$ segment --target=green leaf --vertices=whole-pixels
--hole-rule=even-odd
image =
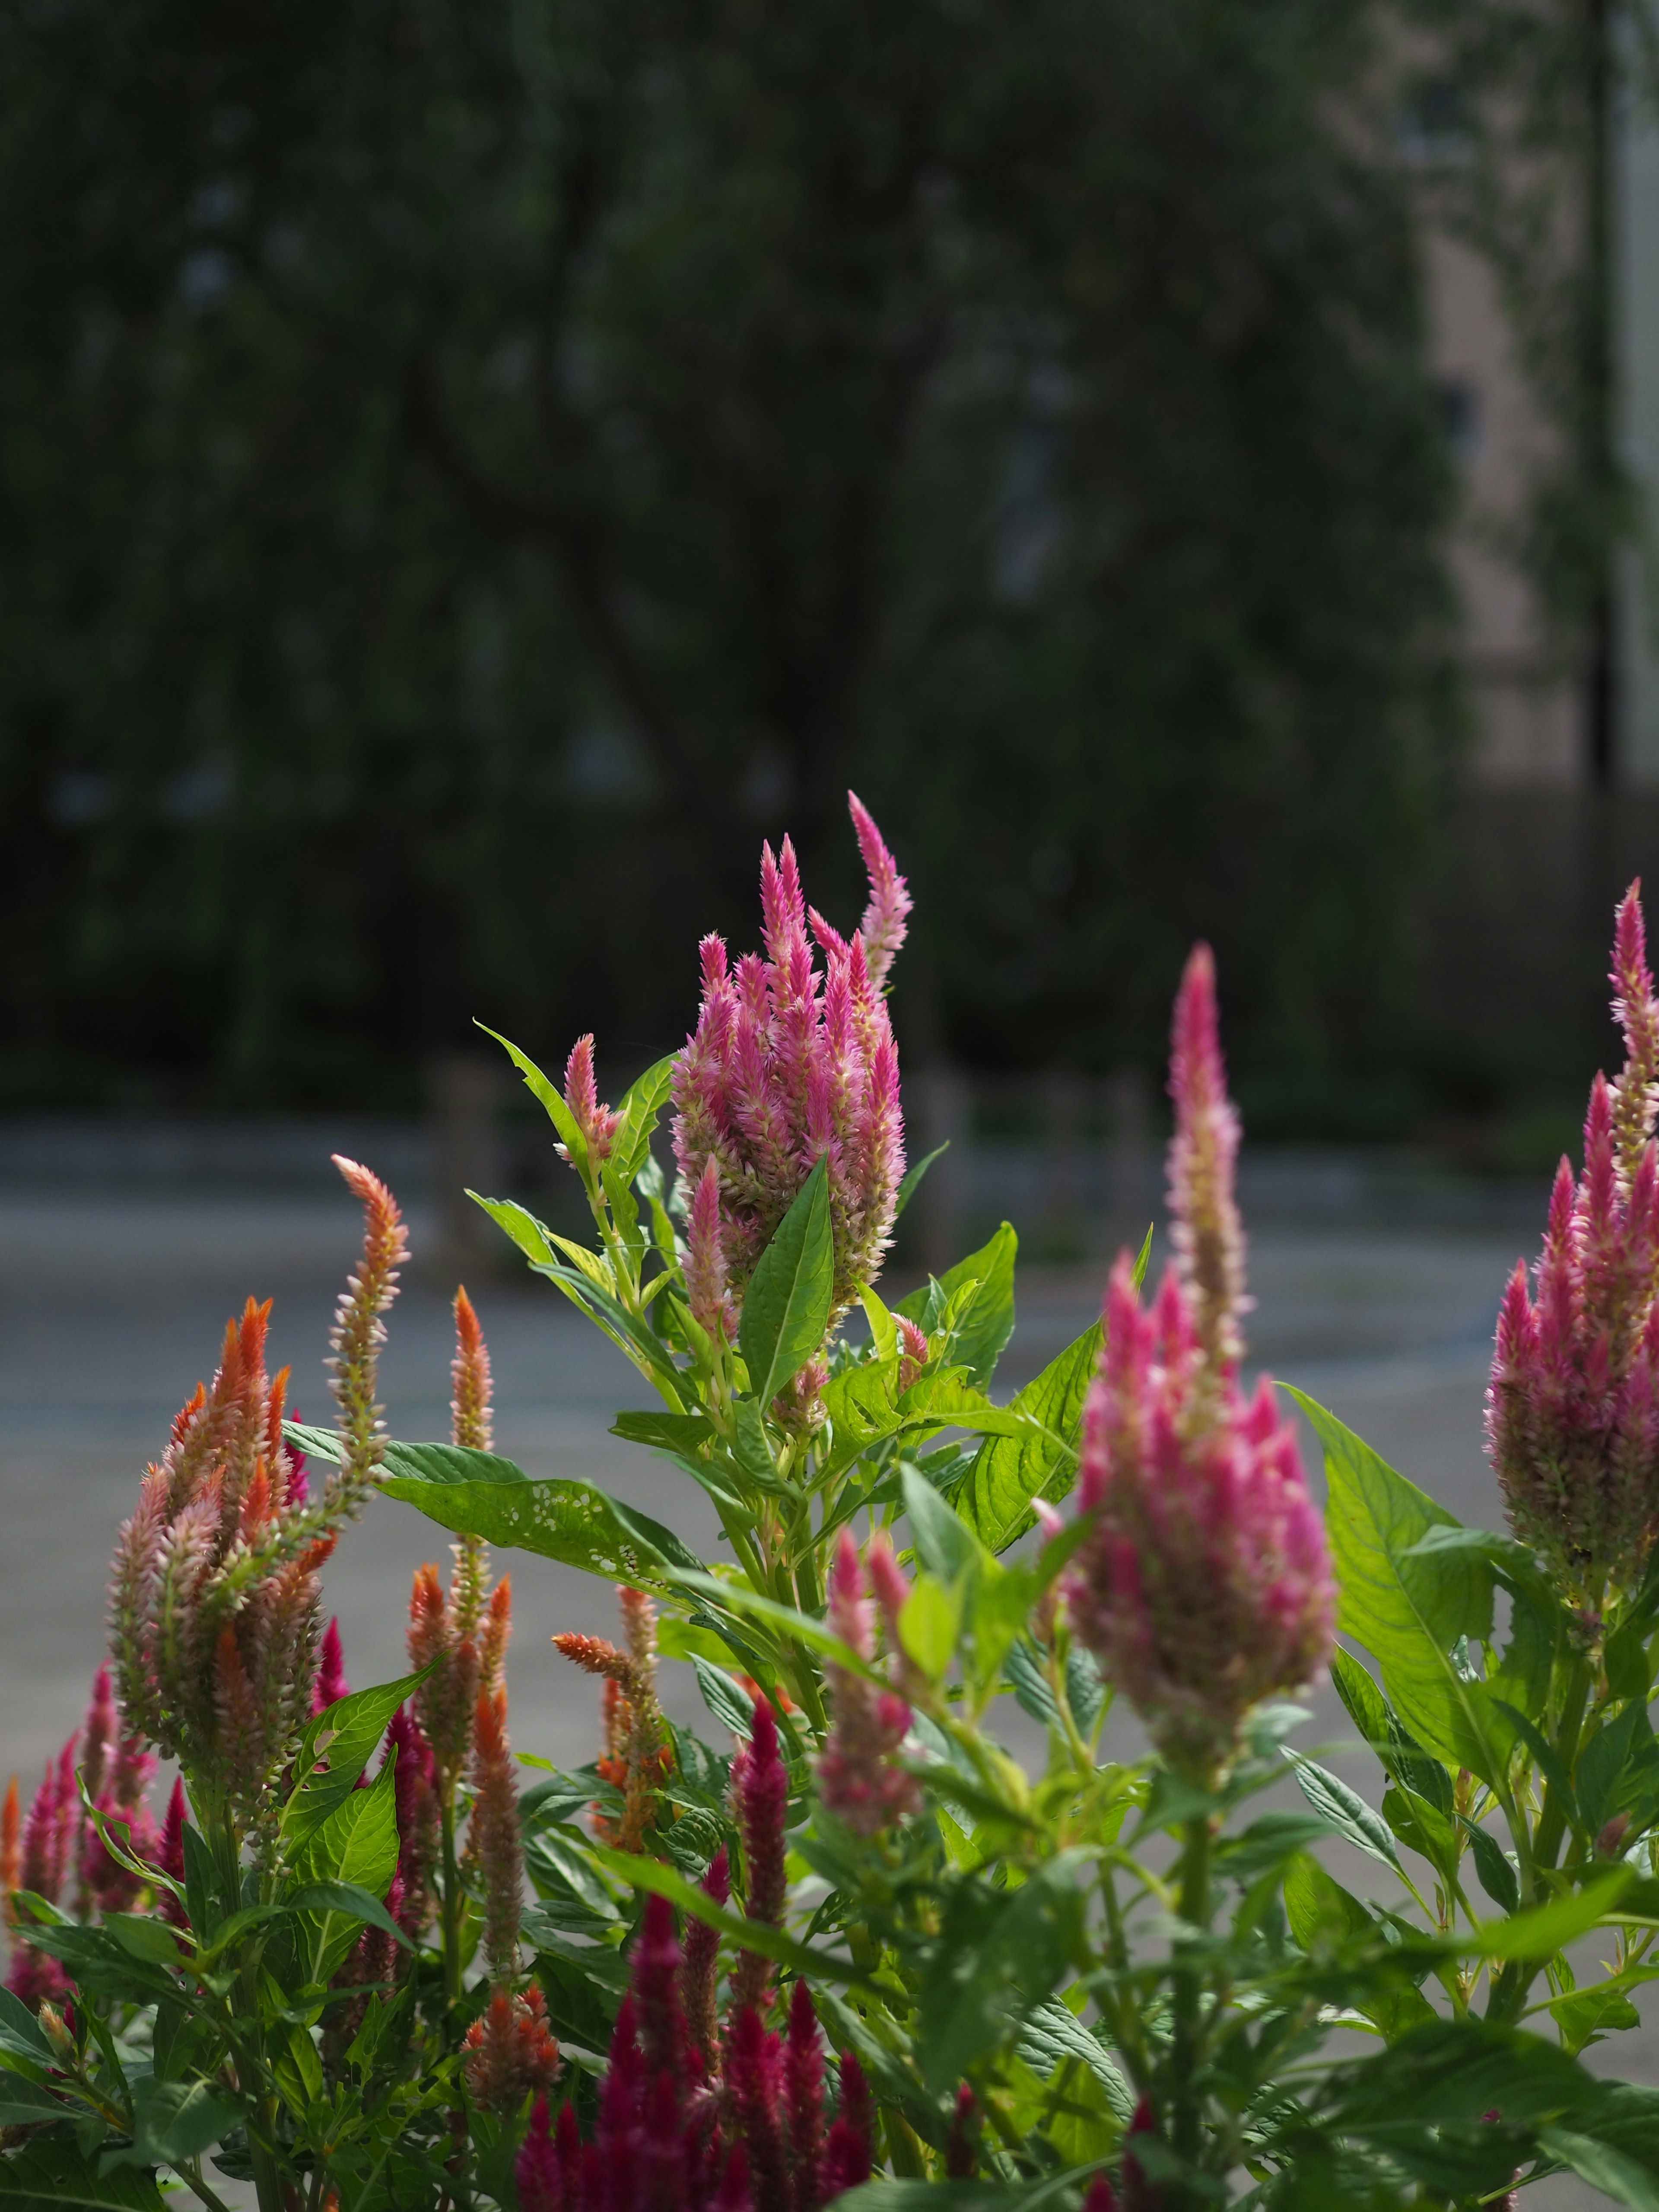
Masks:
[[[1385,1821],[1341,1779],[1300,1753],[1286,1747],[1284,1755],[1292,1762],[1299,1787],[1310,1806],[1352,1844],[1376,1861],[1400,1871],[1400,1861]]]
[[[1015,2035],[1032,2013],[1054,1994],[1080,1930],[1085,1907],[1077,1873],[1084,1852],[1068,1850],[1042,1866],[1014,1891],[994,1889],[981,1881],[966,1881],[947,1892],[938,1938],[918,1991],[915,2055],[924,2080],[935,2092],[955,2088],[974,2061],[1005,2037]]]
[[[352,1791],[293,1855],[294,1902],[299,1912],[308,1965],[305,1978],[314,1984],[325,1984],[354,1941],[357,1923],[370,1916],[359,1908],[363,1893],[371,1905],[387,1891],[396,1869],[400,1843],[395,1814],[395,1764],[385,1766],[370,1786]]]
[[[393,1937],[402,1948],[413,1949],[411,1941],[379,1899],[355,1881],[328,1880],[305,1884],[286,1900],[295,1910],[317,1914],[337,1914],[368,1924]]]
[[[1572,1778],[1585,1832],[1595,1835],[1615,1813],[1632,1811],[1640,1802],[1651,1801],[1659,1786],[1659,1750],[1643,1698],[1628,1705],[1618,1718],[1597,1729],[1580,1753]]]
[[[76,2108],[44,2087],[15,2073],[0,2071],[0,2127],[58,2123],[73,2115]]]
[[[282,1815],[281,1832],[290,1852],[321,1826],[355,1790],[359,1777],[396,1711],[409,1699],[431,1671],[429,1668],[395,1681],[346,1695],[309,1722],[294,1765],[299,1779]],[[318,1758],[325,1753],[327,1767],[316,1771]]]
[[[822,1158],[811,1171],[762,1255],[744,1293],[738,1340],[754,1397],[767,1407],[823,1343],[833,1302],[835,1261],[826,1164]]]
[[[27,2198],[37,2203],[92,2208],[92,2212],[162,2212],[163,2201],[152,2175],[129,2168],[99,2165],[82,2154],[73,2142],[55,2138],[28,2142],[19,2150],[0,2154],[0,2198]]]
[[[1385,1689],[1409,1729],[1432,1751],[1496,1786],[1503,1781],[1513,1733],[1484,1684],[1463,1678],[1449,1656],[1457,1637],[1491,1632],[1492,1571],[1484,1556],[1455,1551],[1429,1557],[1405,1557],[1431,1528],[1457,1526],[1450,1516],[1390,1468],[1358,1437],[1305,1394],[1285,1385],[1306,1413],[1324,1446],[1329,1492],[1326,1522],[1339,1588],[1339,1626],[1364,1645],[1382,1668]]]
[[[900,1184],[896,1201],[895,1219],[902,1217],[916,1188],[931,1165],[950,1149],[950,1143],[947,1139],[908,1168]]]
[[[1097,1322],[1013,1397],[1008,1410],[1029,1416],[1039,1425],[1023,1436],[987,1437],[957,1498],[957,1510],[992,1553],[1003,1552],[1035,1523],[1030,1501],[1040,1497],[1051,1501],[1066,1494],[1075,1480],[1076,1450],[1084,1403],[1098,1364],[1102,1339],[1101,1325]]]
[[[1619,1901],[1635,1880],[1635,1869],[1620,1865],[1586,1884],[1583,1888],[1499,1921],[1480,1923],[1473,1929],[1448,1939],[1448,1948],[1464,1956],[1547,1960],[1613,1915]]]
[[[242,2112],[204,2081],[168,2081],[142,2075],[133,2081],[134,2138],[131,2147],[106,2155],[107,2166],[177,2165],[198,2158],[241,2123]]]
[[[900,1470],[902,1501],[917,1558],[928,1571],[945,1585],[994,1563],[962,1519],[915,1468],[907,1464]]]
[[[475,1024],[501,1045],[518,1068],[525,1082],[555,1125],[560,1139],[567,1148],[572,1163],[586,1181],[589,1174],[588,1147],[581,1129],[565,1102],[561,1091],[519,1048],[481,1022]]]
[[[714,1719],[746,1741],[753,1730],[753,1707],[751,1699],[732,1676],[724,1669],[694,1654],[690,1659],[704,1702]]]
[[[725,1936],[739,1948],[752,1950],[807,1978],[867,1987],[868,1977],[850,1958],[798,1942],[778,1929],[722,1908],[678,1869],[658,1861],[595,1844],[592,1853],[596,1862],[630,1888],[653,1891]]]
[[[962,1597],[925,1571],[916,1577],[899,1613],[897,1624],[899,1640],[906,1655],[932,1680],[938,1683],[946,1673],[955,1651],[962,1611]]]
[[[623,1581],[662,1591],[669,1586],[672,1569],[698,1567],[701,1563],[676,1534],[650,1516],[611,1498],[597,1486],[574,1479],[531,1480],[514,1468],[512,1479],[455,1481],[389,1474],[380,1486],[387,1496],[409,1503],[441,1526],[459,1534],[477,1535],[499,1547],[520,1549],[562,1561],[613,1582]],[[422,1453],[454,1448],[419,1447]],[[472,1454],[472,1460],[490,1459],[494,1455]]]
[[[1016,2048],[1020,2057],[1047,2081],[1069,2059],[1079,2060],[1105,2091],[1108,2101],[1119,2123],[1126,2127],[1133,2116],[1136,2100],[1133,2089],[1106,2049],[1061,2000],[1054,1997],[1036,2007],[1022,2024]]]
[[[1520,1899],[1517,1873],[1496,1838],[1467,1817],[1458,1816],[1470,1843],[1478,1880],[1485,1893],[1507,1914],[1517,1911]]]
[[[555,1261],[556,1254],[545,1225],[514,1201],[490,1199],[468,1188],[465,1194],[489,1215],[533,1264],[544,1264]]]
[[[700,1413],[679,1413],[653,1410],[626,1411],[619,1412],[609,1432],[623,1440],[643,1444],[678,1455],[695,1455],[715,1434],[707,1419]]]
[[[53,2054],[32,2009],[9,1990],[0,1989],[0,2051],[31,2063],[51,2064]]]
[[[1575,2056],[1601,2039],[1606,2030],[1625,2031],[1641,2026],[1640,2014],[1622,1990],[1603,1984],[1551,1999],[1546,2008],[1556,2021],[1563,2047]]]
[[[1548,2125],[1539,2131],[1539,2142],[1550,2156],[1614,2202],[1633,2209],[1633,2212],[1659,2212],[1659,2179],[1620,2151],[1574,2130]]]
[[[673,1073],[679,1055],[674,1053],[660,1059],[639,1075],[625,1091],[617,1110],[618,1117],[607,1166],[614,1169],[617,1180],[624,1188],[632,1184],[649,1153],[651,1139],[671,1093]]]
[[[977,1389],[987,1389],[1015,1326],[1014,1279],[1018,1237],[1012,1225],[1005,1221],[986,1245],[955,1265],[939,1279],[939,1288],[947,1299],[970,1283],[978,1285],[969,1304],[960,1318],[949,1355],[951,1361],[963,1366]],[[901,1300],[895,1310],[920,1323],[923,1322],[932,1288],[927,1284]]]

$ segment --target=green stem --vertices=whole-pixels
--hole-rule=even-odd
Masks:
[[[1198,2065],[1202,1978],[1196,1966],[1182,1963],[1178,1948],[1174,1984],[1175,2028],[1172,2054],[1173,2076],[1172,2146],[1185,2163],[1198,2166],[1202,2150],[1201,2098],[1194,2081]],[[1212,1826],[1207,1814],[1186,1822],[1180,1869],[1179,1915],[1182,1921],[1200,1932],[1207,1932],[1211,1916]],[[1182,2202],[1199,2200],[1185,2191]]]
[[[1585,1709],[1591,1684],[1591,1673],[1588,1660],[1582,1656],[1575,1661],[1561,1720],[1553,1746],[1569,1779],[1576,1766]],[[1567,1808],[1547,1784],[1533,1847],[1534,1867],[1545,1872],[1553,1868],[1565,1825]]]
[[[258,2098],[248,2135],[249,2152],[259,2212],[286,2212],[281,2176],[270,2146],[276,2137],[277,2100],[268,2089],[259,2000],[258,1952],[248,1947],[232,2000],[233,2012],[239,2014],[246,2036],[250,2079],[240,2081],[244,2093]],[[240,1905],[242,1876],[240,1844],[233,1813],[226,1807],[215,1824],[214,1844],[227,1917],[234,1913]],[[244,2069],[239,2055],[239,2079]]]

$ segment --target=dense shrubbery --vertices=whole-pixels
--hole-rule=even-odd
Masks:
[[[704,1563],[665,1527],[579,1481],[532,1480],[491,1450],[489,1363],[471,1306],[459,1294],[452,1442],[392,1442],[374,1407],[376,1351],[405,1248],[395,1201],[367,1170],[341,1163],[366,1208],[366,1248],[335,1328],[336,1430],[288,1424],[252,1303],[144,1484],[116,1552],[111,1655],[84,1728],[5,1838],[14,1966],[0,2016],[0,2196],[147,2212],[169,2179],[220,2212],[215,2172],[252,2179],[263,2212],[495,2204],[526,2212],[806,2212],[835,2197],[893,2212],[921,2185],[975,2208],[1471,2207],[1565,2167],[1632,2207],[1659,2200],[1659,2093],[1591,2077],[1578,2054],[1635,2015],[1659,1914],[1659,1749],[1648,1718],[1659,1615],[1659,1188],[1653,1146],[1659,1018],[1634,891],[1620,912],[1614,979],[1628,1060],[1592,1092],[1582,1178],[1563,1164],[1535,1285],[1517,1269],[1500,1324],[1489,1431],[1515,1534],[1466,1530],[1306,1398],[1329,1475],[1322,1528],[1273,1386],[1243,1390],[1244,1254],[1210,955],[1193,953],[1175,1011],[1170,1269],[1145,1303],[1146,1250],[1114,1268],[1103,1319],[1005,1405],[988,1394],[1014,1319],[1012,1231],[890,1308],[873,1285],[908,1192],[884,981],[904,935],[909,896],[871,819],[854,803],[871,902],[850,938],[806,908],[790,847],[763,861],[764,950],[737,961],[707,938],[696,1035],[609,1107],[583,1038],[559,1088],[514,1050],[592,1207],[591,1243],[556,1236],[510,1200],[481,1200],[526,1255],[633,1363],[661,1403],[616,1423],[713,1500],[731,1555]],[[489,1546],[537,1550],[620,1583],[621,1638],[555,1638],[603,1687],[603,1753],[517,1790],[507,1729],[507,1584],[491,1582]],[[456,1533],[454,1574],[416,1577],[406,1679],[349,1693],[316,1579],[343,1522],[377,1489]],[[1383,1772],[1380,1813],[1291,1741],[1308,1714],[1286,1698],[1326,1670]],[[693,1668],[720,1741],[672,1725],[654,1687],[663,1658]],[[1016,1761],[991,1725],[1006,1694],[1044,1729],[1041,1771]],[[1340,1844],[1383,1870],[1386,1895],[1362,1899],[1322,1863]],[[1144,1757],[1102,1752],[1115,1693],[1145,1723]],[[183,1770],[158,1832],[145,1800],[158,1751]],[[672,1103],[676,1178],[651,1147]],[[1582,1984],[1582,1937],[1611,1954]],[[1287,1777],[1303,1802],[1258,1806]]]

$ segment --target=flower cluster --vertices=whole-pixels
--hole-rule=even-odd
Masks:
[[[1150,1313],[1143,1310],[1127,1254],[1119,1255],[1107,1290],[1102,1363],[1085,1409],[1078,1484],[1079,1506],[1090,1522],[1066,1588],[1073,1629],[1098,1657],[1108,1679],[1127,1694],[1172,1765],[1206,1778],[1228,1761],[1244,1713],[1266,1696],[1304,1686],[1327,1662],[1334,1636],[1334,1596],[1322,1525],[1307,1489],[1293,1427],[1280,1414],[1267,1377],[1248,1399],[1237,1384],[1244,1267],[1231,1180],[1237,1127],[1226,1093],[1217,1030],[1212,963],[1202,945],[1189,960],[1176,1006],[1171,1090],[1177,1122],[1170,1161],[1176,1256]]]
[[[911,1708],[895,1691],[879,1689],[866,1676],[830,1659],[824,1668],[832,1717],[831,1730],[816,1766],[822,1802],[855,1833],[871,1838],[921,1807],[920,1785],[894,1759],[910,1726]],[[866,1593],[866,1573],[850,1531],[843,1528],[828,1584],[828,1626],[866,1666],[875,1658],[873,1607]]]
[[[656,1691],[655,1611],[649,1599],[641,1592],[623,1584],[617,1589],[626,1648],[623,1650],[606,1639],[572,1632],[553,1636],[553,1645],[571,1662],[602,1679],[604,1750],[597,1764],[600,1778],[622,1792],[624,1805],[619,1823],[595,1808],[593,1826],[599,1839],[624,1850],[640,1852],[656,1816],[658,1793],[672,1765],[672,1753]]]
[[[1618,908],[1612,984],[1627,1050],[1625,1068],[1614,1085],[1596,1074],[1585,1121],[1583,1173],[1577,1181],[1565,1157],[1558,1169],[1534,1295],[1524,1262],[1517,1263],[1501,1305],[1486,1413],[1487,1449],[1516,1533],[1541,1553],[1577,1605],[1598,1615],[1611,1585],[1638,1583],[1659,1527],[1659,1186],[1652,1139],[1659,1058],[1659,1007],[1647,961],[1638,884]]]
[[[861,2072],[850,2052],[841,2060],[839,2110],[825,2130],[825,2054],[806,1984],[795,1984],[783,2034],[768,2030],[754,2007],[738,2008],[725,2039],[720,2075],[691,2033],[684,1988],[687,1967],[667,1901],[649,1895],[633,1956],[631,1987],[617,2018],[592,2141],[583,2142],[573,2105],[565,2103],[554,2126],[545,2097],[539,2097],[515,2166],[521,2212],[611,2212],[611,2208],[651,2205],[667,2212],[810,2212],[869,2178],[872,2162],[873,2108]]]
[[[0,1889],[4,1891],[8,1922],[12,1894],[21,1889],[89,1919],[94,1912],[130,1911],[145,1891],[143,1880],[109,1852],[85,1806],[81,1790],[132,1855],[155,1864],[158,1838],[146,1798],[156,1761],[120,1721],[108,1670],[98,1669],[84,1722],[47,1767],[26,1816],[21,1816],[15,1776],[9,1784],[0,1827]],[[31,2004],[64,1994],[68,1984],[58,1962],[18,1936],[6,1986]],[[174,1796],[182,1816],[182,1798],[175,1784]]]
[[[145,1471],[137,1511],[120,1532],[112,1573],[111,1639],[122,1709],[131,1730],[181,1762],[197,1792],[257,1832],[270,1830],[273,1785],[288,1762],[313,1705],[319,1625],[319,1569],[332,1551],[342,1521],[359,1509],[373,1483],[381,1449],[374,1387],[383,1311],[395,1294],[397,1263],[406,1255],[401,1218],[389,1192],[368,1170],[342,1159],[336,1164],[365,1207],[364,1255],[341,1301],[334,1330],[333,1386],[342,1410],[342,1462],[313,1504],[301,1461],[283,1440],[286,1370],[268,1377],[264,1359],[270,1307],[252,1302],[228,1325],[219,1370],[179,1412],[164,1457]]]
[[[874,1278],[888,1245],[904,1164],[896,1051],[882,989],[890,963],[902,941],[911,899],[872,817],[851,793],[848,799],[871,887],[861,927],[848,941],[804,903],[795,854],[787,838],[778,856],[763,848],[762,881],[765,955],[746,954],[731,969],[723,939],[711,934],[701,945],[702,993],[698,1024],[674,1068],[674,1152],[692,1215],[687,1282],[694,1315],[711,1334],[734,1313],[758,1257],[815,1164],[827,1162],[838,1307]],[[824,958],[822,974],[814,957],[813,939]]]

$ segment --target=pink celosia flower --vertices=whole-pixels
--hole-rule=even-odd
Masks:
[[[184,1831],[186,1822],[186,1807],[182,1781],[175,1778],[152,1863],[182,1886],[185,1878]],[[161,1889],[157,1901],[163,1917],[171,1924],[183,1929],[190,1925],[184,1903],[169,1890]]]
[[[492,1443],[492,1376],[489,1352],[478,1319],[464,1285],[458,1289],[453,1302],[457,1347],[452,1364],[452,1440],[459,1445],[488,1451]]]
[[[869,2180],[873,2163],[874,2110],[865,2076],[854,2053],[845,2050],[840,2059],[840,2106],[828,2138],[822,2163],[820,2187],[825,2202]]]
[[[313,1717],[325,1711],[330,1706],[349,1693],[349,1685],[344,1672],[342,1645],[337,1617],[331,1617],[321,1642],[311,1709]]]
[[[755,1695],[750,1741],[732,1763],[731,1786],[734,1814],[743,1845],[746,1917],[781,1928],[787,1894],[784,1838],[788,1784],[773,1706],[763,1693]],[[761,2007],[771,1984],[772,1964],[761,1954],[744,1949],[740,1954],[732,1979],[733,2006],[738,2010]]]
[[[594,1039],[591,1033],[580,1037],[568,1058],[563,1097],[566,1104],[586,1140],[591,1164],[596,1171],[608,1158],[618,1119],[617,1114],[598,1100],[593,1065]]]
[[[729,1293],[721,1212],[720,1165],[712,1153],[705,1161],[690,1209],[684,1271],[690,1315],[716,1343],[736,1340],[738,1322]]]
[[[413,1714],[400,1705],[388,1726],[383,1760],[395,1759],[393,1790],[399,1842],[397,1878],[399,1903],[392,1916],[412,1939],[419,1939],[429,1923],[432,1904],[432,1883],[441,1850],[441,1818],[436,1769],[431,1747]]]
[[[1212,969],[1202,947],[1188,966],[1176,1009],[1171,1197],[1189,1212],[1176,1218],[1177,1257],[1150,1313],[1142,1309],[1128,1254],[1121,1255],[1108,1285],[1102,1364],[1085,1408],[1078,1485],[1079,1507],[1091,1523],[1066,1583],[1073,1626],[1176,1765],[1206,1778],[1230,1758],[1243,1715],[1265,1696],[1304,1686],[1327,1662],[1334,1636],[1334,1596],[1322,1525],[1306,1487],[1293,1426],[1281,1417],[1267,1378],[1247,1401],[1236,1382],[1243,1273],[1231,1185],[1231,1110],[1221,1085]]]
[[[1599,1614],[1610,1585],[1632,1586],[1639,1581],[1659,1525],[1659,1182],[1652,1140],[1659,1012],[1646,963],[1638,885],[1619,908],[1613,967],[1614,1008],[1626,1031],[1626,1064],[1615,1085],[1595,1075],[1585,1122],[1583,1175],[1576,1182],[1566,1158],[1558,1170],[1534,1296],[1519,1261],[1501,1305],[1486,1415],[1487,1447],[1515,1531],[1540,1552],[1579,1607]]]
[[[1207,945],[1199,945],[1189,959],[1176,1004],[1170,1092],[1176,1105],[1176,1124],[1169,1155],[1169,1195],[1176,1262],[1208,1371],[1217,1375],[1237,1366],[1243,1354],[1242,1315],[1245,1310],[1243,1237],[1233,1188],[1240,1131],[1237,1114],[1227,1093],[1218,1038],[1213,960]]]
[[[911,1708],[896,1692],[879,1689],[863,1676],[830,1659],[824,1671],[833,1719],[830,1734],[816,1765],[823,1803],[856,1833],[870,1838],[920,1808],[920,1789],[915,1777],[892,1762],[911,1723]],[[850,1531],[843,1528],[830,1576],[827,1620],[832,1632],[867,1664],[874,1660],[873,1608],[866,1591],[864,1570]]]
[[[787,838],[777,858],[764,848],[762,876],[765,956],[744,955],[732,971],[722,939],[712,935],[702,942],[702,1000],[696,1030],[676,1062],[674,1146],[684,1191],[697,1194],[712,1161],[719,1181],[721,1290],[737,1302],[763,1249],[817,1162],[826,1160],[836,1258],[835,1300],[842,1306],[876,1275],[890,1240],[903,1159],[896,1054],[880,983],[903,935],[909,896],[869,816],[850,799],[871,881],[871,899],[861,930],[845,941],[814,913],[811,931],[825,958],[824,974],[817,969],[793,848]],[[700,1231],[698,1297],[715,1312],[707,1224]]]
[[[474,2101],[488,2109],[502,2112],[517,2111],[532,2090],[542,2099],[556,2081],[561,2063],[558,2045],[550,2034],[543,1993],[533,1982],[522,1995],[496,1987],[483,2015],[471,2023],[465,2037],[467,2085]]]
[[[817,2022],[807,1983],[798,1978],[792,1992],[784,2055],[784,2081],[787,2131],[795,2204],[810,2205],[819,2202],[820,2165],[823,2144],[823,2051]]]
[[[523,1885],[523,1858],[514,1766],[506,1731],[507,1698],[505,1690],[479,1693],[476,1712],[471,1779],[475,1794],[469,1828],[470,1845],[477,1856],[484,1893],[483,1952],[496,1982],[507,1980],[517,1972],[517,1946]]]

